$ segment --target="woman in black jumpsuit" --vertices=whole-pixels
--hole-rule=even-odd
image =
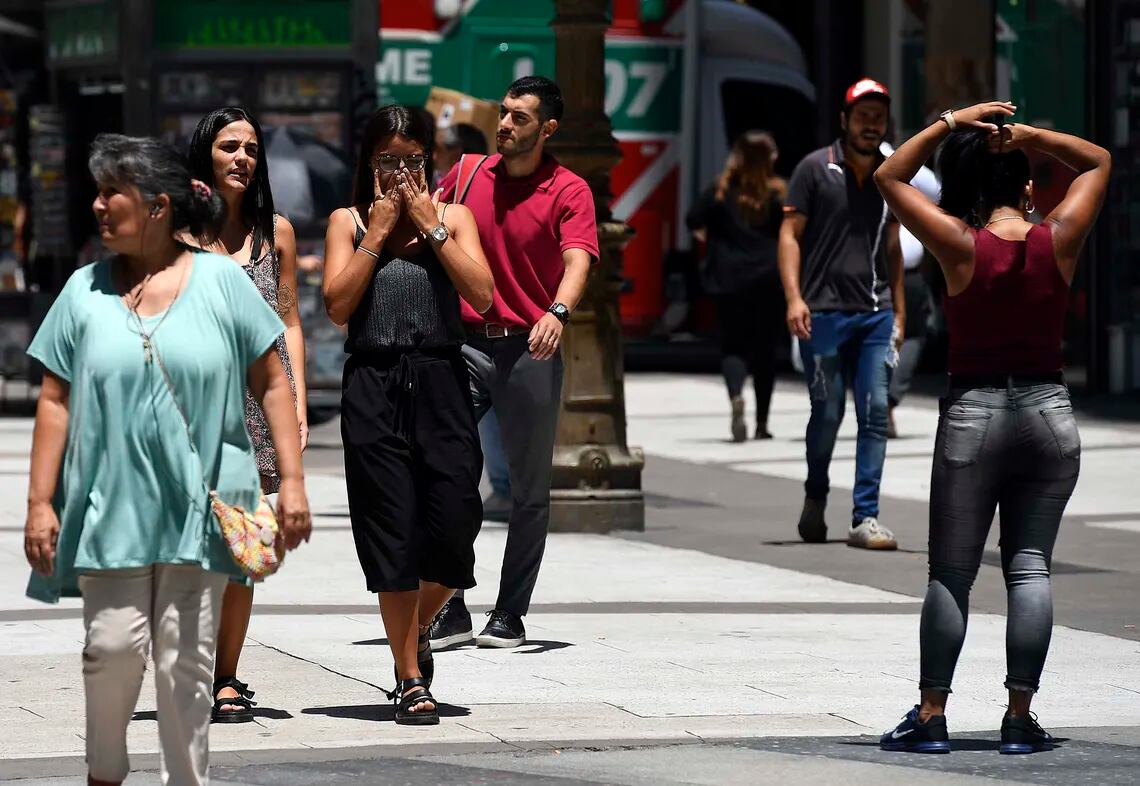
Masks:
[[[481,249],[474,217],[463,205],[439,205],[426,188],[431,179],[431,130],[421,112],[394,105],[380,108],[365,127],[357,171],[353,207],[333,212],[327,234],[323,291],[327,312],[335,323],[348,325],[341,419],[351,523],[368,590],[379,594],[381,614],[395,661],[397,686],[390,696],[396,703],[396,723],[438,724],[437,703],[429,691],[434,668],[426,628],[454,590],[473,587],[474,541],[483,519],[478,487],[482,464],[465,363],[459,351],[465,336],[460,317],[460,295],[479,311],[490,308],[494,281]]]

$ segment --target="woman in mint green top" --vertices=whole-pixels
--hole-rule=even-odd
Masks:
[[[136,321],[116,290],[113,259],[79,268],[70,278],[27,351],[70,387],[67,446],[56,497],[61,527],[53,576],[33,574],[28,593],[39,600],[56,601],[59,595],[77,595],[77,574],[85,571],[149,566],[158,563],[200,564],[204,569],[242,577],[208,507],[202,468],[189,443],[186,429],[156,361],[147,364]],[[168,309],[141,319],[147,333],[161,323],[152,340],[171,377],[182,409],[186,412],[209,483],[225,502],[253,510],[258,500],[259,478],[244,420],[244,371],[273,346],[285,327],[243,272],[226,256],[195,252],[185,272],[183,289]]]
[[[156,140],[102,134],[94,143],[90,167],[100,189],[93,206],[104,244],[116,255],[74,272],[27,350],[46,367],[33,441],[25,551],[34,571],[28,595],[52,602],[62,594],[83,594],[86,629],[83,664],[87,702],[87,759],[91,784],[120,783],[127,774],[126,735],[148,654],[153,650],[164,782],[193,784],[205,781],[214,645],[222,595],[228,578],[242,575],[230,556],[208,502],[207,483],[227,503],[254,509],[259,496],[259,477],[244,419],[244,391],[247,384],[265,411],[281,471],[278,516],[287,549],[308,538],[311,527],[301,468],[299,434],[291,387],[274,345],[285,327],[242,270],[226,257],[193,251],[175,240],[177,230],[199,233],[222,215],[221,200],[201,182],[191,181],[181,155]]]

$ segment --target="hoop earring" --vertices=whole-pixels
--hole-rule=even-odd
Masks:
[[[1029,200],[1025,205],[1025,213],[1030,214],[1036,212],[1036,206]]]

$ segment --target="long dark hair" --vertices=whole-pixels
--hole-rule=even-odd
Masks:
[[[242,220],[255,231],[254,246],[255,254],[262,240],[273,237],[274,207],[269,178],[265,143],[261,127],[254,117],[242,107],[230,106],[211,111],[199,121],[191,141],[188,154],[188,162],[192,176],[214,188],[216,184],[214,180],[212,149],[216,137],[223,128],[234,122],[245,121],[253,127],[258,147],[258,158],[250,186],[245,192],[242,202]],[[217,237],[206,237],[202,238],[212,241]]]
[[[981,228],[995,209],[1003,206],[1020,208],[1024,200],[1026,187],[1031,177],[1030,163],[1025,153],[1019,149],[1002,154],[989,152],[989,133],[979,128],[952,132],[944,143],[939,163],[942,180],[941,208],[949,214],[959,218],[976,228]]]
[[[184,157],[170,145],[153,138],[104,133],[97,136],[93,143],[88,166],[96,182],[135,186],[145,201],[152,201],[162,194],[166,194],[170,201],[172,220],[171,228],[175,233],[186,228],[195,236],[215,234],[219,232],[225,215],[225,204],[215,191],[194,190],[191,185],[191,176]]]
[[[735,191],[735,199],[742,218],[749,224],[760,224],[767,213],[768,203],[774,189],[778,188],[779,181],[775,178],[773,169],[778,150],[774,137],[769,133],[761,131],[748,131],[740,136],[737,140],[716,185],[716,199],[722,203],[731,191]]]
[[[424,148],[425,163],[423,173],[427,183],[431,184],[433,179],[432,152],[434,130],[424,110],[395,104],[391,104],[379,108],[368,121],[363,130],[354,179],[353,200],[354,205],[369,205],[375,197],[374,188],[374,174],[372,158],[378,144],[396,134],[418,143]]]

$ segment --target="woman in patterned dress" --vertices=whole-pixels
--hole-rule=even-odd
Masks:
[[[287,328],[277,343],[278,354],[294,388],[302,451],[308,442],[304,341],[296,297],[296,238],[290,221],[274,213],[262,130],[251,114],[239,107],[226,107],[211,112],[199,122],[189,149],[189,166],[192,176],[214,188],[226,204],[226,219],[216,237],[185,239],[207,250],[230,256],[244,268],[266,301],[277,311]],[[247,583],[231,582],[226,591],[217,642],[213,722],[252,722],[252,691],[237,678],[237,669],[252,609],[253,587]],[[247,390],[245,399],[246,423],[256,454],[264,494],[276,493],[280,482],[276,458],[263,411]]]

